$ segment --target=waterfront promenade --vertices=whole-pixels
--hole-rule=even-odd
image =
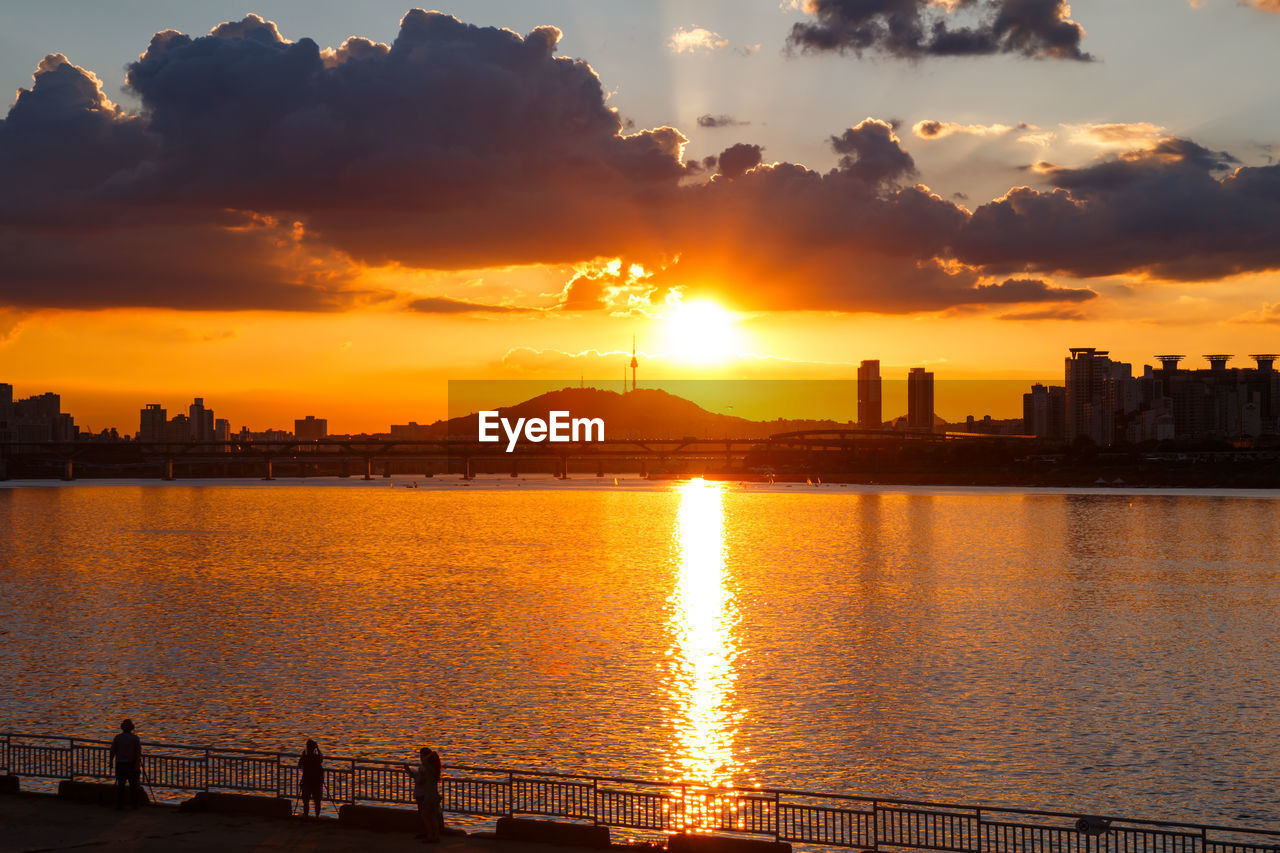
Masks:
[[[0,853],[72,850],[142,853],[169,853],[178,849],[190,853],[223,853],[227,851],[308,851],[312,853],[359,850],[402,851],[434,850],[440,853],[550,853],[564,848],[470,836],[446,836],[439,844],[425,845],[406,832],[377,832],[349,827],[329,818],[277,820],[250,816],[215,813],[180,813],[175,806],[160,805],[120,812],[101,806],[70,802],[45,794],[0,795]]]

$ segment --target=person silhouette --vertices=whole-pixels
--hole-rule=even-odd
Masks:
[[[110,760],[114,762],[116,785],[116,810],[123,810],[125,801],[125,785],[129,786],[131,795],[130,804],[131,808],[136,809],[140,803],[140,780],[142,747],[140,739],[134,732],[134,723],[129,719],[124,719],[120,725],[121,732],[114,737],[109,750]]]
[[[424,830],[418,837],[428,843],[440,842],[443,821],[442,817],[439,788],[442,767],[439,755],[428,747],[422,747],[419,752],[419,763],[416,768],[406,764],[402,766],[414,781],[413,795]]]
[[[302,804],[302,817],[308,817],[308,801],[314,801],[315,818],[320,818],[321,803],[324,781],[323,755],[314,739],[307,739],[304,753],[298,759],[298,767],[302,769],[299,793]]]

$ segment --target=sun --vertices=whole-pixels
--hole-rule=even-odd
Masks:
[[[711,300],[695,300],[688,302],[675,302],[668,306],[663,315],[666,352],[675,360],[693,364],[718,364],[731,360],[737,353],[741,343],[737,325],[739,316]]]

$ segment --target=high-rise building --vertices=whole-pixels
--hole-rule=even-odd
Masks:
[[[312,415],[308,415],[303,419],[295,419],[295,427],[294,434],[296,439],[300,440],[311,441],[327,438],[327,419],[317,418]]]
[[[860,429],[880,429],[883,423],[882,410],[882,386],[879,360],[863,360],[858,368],[857,377],[858,412],[858,424]]]
[[[231,424],[229,419],[215,419],[213,439],[219,442],[228,442],[231,438]],[[230,451],[231,448],[224,446],[219,450],[226,451]]]
[[[186,442],[191,440],[192,436],[192,432],[190,424],[190,420],[186,415],[178,414],[169,420],[166,426],[165,440],[171,442]]]
[[[159,403],[146,404],[140,412],[140,425],[136,440],[150,442],[161,441],[165,439],[168,419],[167,412]]]
[[[205,407],[203,398],[197,397],[189,408],[190,439],[197,441],[212,441],[214,437],[214,411]]]
[[[77,440],[78,430],[71,415],[60,411],[60,395],[50,392],[11,402],[3,407],[8,412],[6,433],[9,441],[24,442],[67,442]],[[5,396],[12,398],[12,389],[6,385],[7,390],[0,391],[0,404]]]
[[[908,404],[907,426],[909,430],[923,432],[932,432],[934,425],[934,375],[923,368],[911,368],[907,378]]]
[[[1102,351],[1095,348],[1071,348],[1065,363],[1066,411],[1065,438],[1069,443],[1081,436],[1087,436],[1096,443],[1106,445],[1112,443],[1114,435],[1114,419],[1107,386],[1112,364],[1108,351]]]
[[[1051,440],[1062,440],[1065,433],[1066,389],[1061,386],[1047,386],[1037,384],[1032,386],[1031,392],[1023,395],[1023,433]]]

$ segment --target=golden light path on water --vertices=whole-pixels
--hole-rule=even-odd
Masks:
[[[697,479],[681,484],[674,538],[677,572],[669,606],[668,630],[672,640],[669,657],[672,724],[676,738],[673,768],[682,780],[712,786],[730,786],[742,769],[733,752],[741,712],[734,708],[737,648],[735,634],[739,616],[735,600],[727,582],[724,497],[721,485]],[[687,797],[679,824],[686,829],[706,828],[724,819],[723,810],[729,804],[719,797],[698,794]]]

